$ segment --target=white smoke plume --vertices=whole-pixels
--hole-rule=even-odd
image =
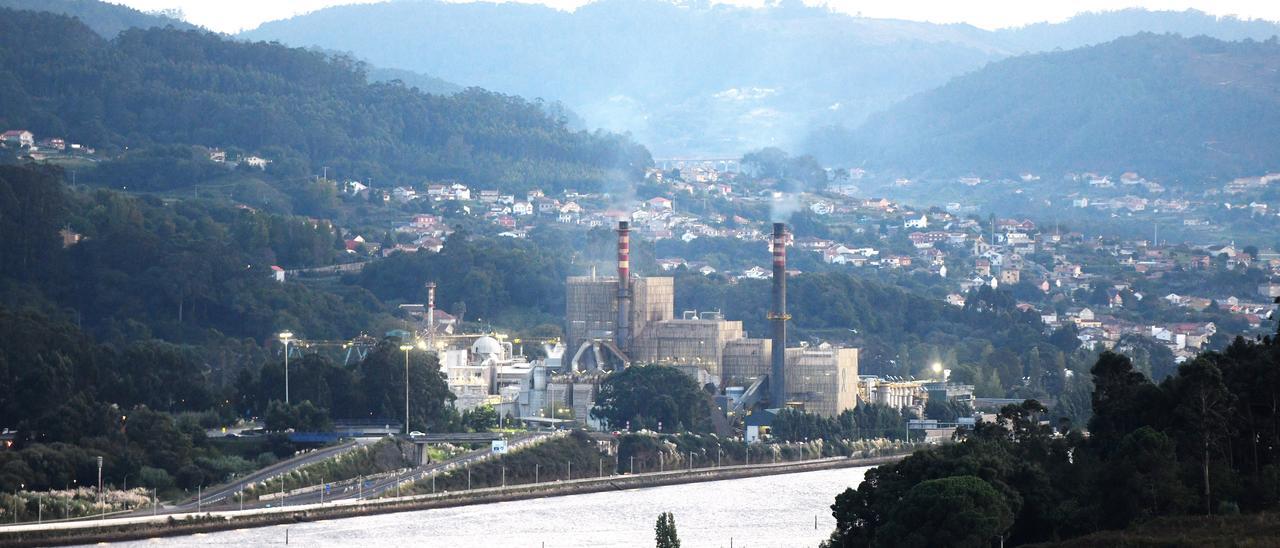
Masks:
[[[792,216],[800,210],[802,206],[797,194],[785,192],[776,193],[770,205],[770,222],[788,222]]]

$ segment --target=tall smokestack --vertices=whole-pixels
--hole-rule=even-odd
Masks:
[[[785,241],[786,227],[784,223],[774,223],[772,239],[773,270],[772,293],[772,308],[768,316],[773,328],[770,379],[772,406],[777,407],[785,406],[786,394],[785,374],[786,338],[786,323],[791,317],[787,314],[786,299],[786,256]]]
[[[618,268],[618,314],[616,334],[616,345],[624,352],[629,352],[630,332],[630,284],[629,245],[629,223],[625,221],[619,221],[617,230],[618,238],[617,242]]]

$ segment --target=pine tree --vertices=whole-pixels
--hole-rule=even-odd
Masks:
[[[655,528],[656,548],[680,548],[680,543],[677,533],[673,515],[669,511],[659,515]]]

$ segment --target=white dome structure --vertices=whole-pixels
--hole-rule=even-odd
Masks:
[[[478,360],[482,361],[490,357],[500,359],[504,352],[501,343],[492,337],[484,336],[477,339],[471,348],[471,352]]]

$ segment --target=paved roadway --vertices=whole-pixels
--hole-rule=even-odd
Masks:
[[[434,473],[439,473],[453,467],[463,466],[491,456],[491,448],[485,447],[443,461],[426,464],[381,477],[363,480],[364,484],[362,489],[359,484],[360,479],[355,479],[329,483],[329,492],[323,494],[323,502],[365,499],[373,499],[395,491],[398,484],[402,482],[410,482],[425,478]],[[509,441],[509,450],[514,450],[526,444],[534,443],[553,434],[544,432],[531,432],[517,435]],[[321,503],[321,490],[286,497],[286,506]],[[278,505],[278,501],[256,502],[245,507],[261,507],[269,504]]]
[[[193,512],[200,508],[209,508],[224,502],[229,503],[235,500],[235,494],[247,488],[248,486],[314,463],[336,456],[375,442],[381,438],[359,438],[338,445],[319,449],[305,453],[264,468],[220,486],[214,487],[204,492],[199,501],[194,497],[178,504],[163,506],[159,509],[160,513],[178,513]],[[149,514],[151,509],[142,509],[134,514]]]

